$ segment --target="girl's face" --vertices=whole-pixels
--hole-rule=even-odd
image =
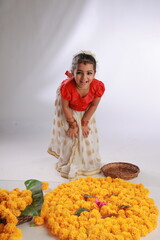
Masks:
[[[87,63],[89,64],[85,64],[81,63],[79,65],[78,63],[75,69],[74,68],[73,74],[75,81],[79,88],[86,89],[88,88],[93,79],[95,75],[95,70],[94,72],[93,64]]]

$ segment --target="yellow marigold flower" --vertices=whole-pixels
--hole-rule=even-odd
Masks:
[[[16,225],[18,221],[17,219],[10,210],[5,208],[4,206],[0,205],[0,216],[2,219],[6,219],[7,223],[14,223]]]
[[[26,205],[27,206],[31,204],[33,200],[32,197],[33,196],[27,196],[22,199],[25,201]]]
[[[84,201],[83,206],[83,208],[90,209],[91,203],[89,202]]]
[[[82,232],[80,232],[77,237],[77,240],[86,240],[87,238],[87,234],[86,234]]]
[[[79,228],[79,232],[86,233],[87,232],[86,228],[82,226],[82,227]]]
[[[21,211],[17,209],[12,209],[14,210],[10,210],[13,214],[14,215],[17,217],[20,216],[21,212]]]
[[[92,217],[93,218],[89,218],[89,223],[95,225],[96,223],[96,218]]]
[[[61,222],[60,226],[61,224],[61,228],[68,228],[69,226],[69,222],[67,220],[63,220],[63,222]]]
[[[157,207],[155,206],[151,206],[150,209],[150,213],[152,213],[158,215],[159,213],[159,211]]]
[[[91,176],[87,176],[86,178],[86,182],[88,182],[92,181],[92,177]]]
[[[141,229],[141,236],[143,236],[147,235],[148,231],[149,232],[146,226],[142,225],[140,231]]]
[[[71,240],[75,240],[79,233],[79,231],[75,230],[71,231],[69,233],[69,239]]]
[[[118,211],[118,215],[121,217],[125,218],[126,217],[125,213],[126,212],[122,209]]]
[[[25,198],[23,197],[32,196],[32,192],[29,190],[22,190],[19,195],[21,196],[19,197]]]
[[[34,223],[39,226],[44,224],[44,219],[42,217],[36,216],[38,217],[34,217]]]
[[[42,182],[42,190],[47,190],[49,186],[49,183],[47,182]]]
[[[80,221],[79,225],[82,227],[83,227],[87,229],[89,226],[89,222],[87,221]]]
[[[18,238],[19,240],[22,236],[22,232],[21,229],[17,228],[16,227],[14,234],[13,232],[13,236]]]
[[[15,224],[11,223],[7,223],[4,227],[3,232],[5,233],[9,233],[10,234],[14,232],[16,228]]]
[[[130,230],[132,236],[134,240],[139,240],[140,238],[140,230],[138,228],[132,227]]]
[[[8,240],[9,238],[9,234],[7,233],[0,233],[0,239],[3,240]]]
[[[158,210],[153,201],[148,198],[149,191],[141,184],[135,184],[119,179],[113,179],[109,177],[105,178],[98,178],[88,177],[86,178],[81,178],[75,181],[59,185],[57,188],[46,194],[44,203],[42,208],[41,215],[45,219],[47,227],[49,228],[52,234],[58,237],[62,240],[66,240],[62,230],[66,228],[69,232],[68,239],[73,240],[83,239],[90,240],[118,240],[134,240],[139,240],[139,233],[145,233],[146,227],[148,232],[154,229],[158,221]],[[104,206],[98,207],[94,201],[97,198],[102,202],[109,204]],[[81,212],[80,216],[76,216],[74,215],[79,208],[85,208],[90,211]],[[84,195],[93,195],[94,192],[95,197],[84,198]],[[129,205],[131,207],[124,207]]]
[[[17,202],[15,201],[10,200],[8,201],[7,202],[7,208],[12,209],[16,209],[17,207]]]
[[[116,239],[114,234],[110,233],[105,233],[105,239],[109,240],[107,239],[111,240],[115,240]]]
[[[76,226],[74,227],[78,229],[80,225],[78,221],[75,221],[71,224],[74,226]]]
[[[8,199],[8,193],[3,190],[0,190],[0,202],[1,202]]]
[[[131,240],[133,239],[131,234],[128,232],[124,231],[123,230],[122,235],[124,238],[124,239]]]
[[[16,192],[18,194],[22,191],[18,188],[16,188],[12,190],[14,191],[12,192]]]
[[[149,205],[154,205],[154,199],[150,198],[149,198],[147,199],[146,200]]]
[[[126,217],[128,217],[128,218],[132,216],[133,214],[132,210],[126,210],[125,213]]]
[[[3,231],[4,225],[5,224],[0,223],[0,233]]]
[[[60,239],[64,240],[68,238],[69,232],[69,230],[65,228],[61,228],[59,231],[59,235]]]
[[[127,223],[125,221],[125,223],[121,225],[121,230],[125,232],[128,232],[129,227]]]
[[[63,221],[63,217],[61,216],[57,216],[56,218],[56,222],[59,224]]]
[[[121,230],[119,225],[117,224],[115,225],[113,225],[111,230],[114,235],[117,235],[121,233]]]
[[[21,238],[17,236],[11,236],[13,237],[9,238],[9,240],[19,240]]]
[[[152,212],[149,216],[150,221],[153,223],[157,223],[158,218],[158,214],[156,215],[157,214],[152,214]]]
[[[90,217],[94,217],[99,218],[101,217],[100,213],[97,209],[93,209],[90,213]]]
[[[55,219],[53,217],[49,217],[51,218],[48,218],[47,223],[48,221],[48,224],[52,226],[55,222]]]
[[[125,238],[121,235],[116,235],[116,240],[125,240]],[[133,240],[137,240],[139,239],[135,239]]]
[[[55,235],[58,236],[60,229],[59,225],[58,225],[53,228],[54,230]]]
[[[20,211],[21,211],[25,209],[27,205],[25,201],[23,200],[22,200],[18,202],[17,205]]]

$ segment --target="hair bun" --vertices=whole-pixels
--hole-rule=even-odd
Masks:
[[[79,54],[83,54],[90,55],[97,61],[96,59],[96,55],[90,51],[82,50],[80,50],[80,51],[76,53],[73,57],[74,57]]]

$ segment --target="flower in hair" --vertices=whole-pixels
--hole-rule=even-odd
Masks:
[[[77,54],[73,55],[75,56],[79,54],[83,54],[90,55],[93,57],[94,57],[94,58],[97,62],[96,57],[96,55],[90,51],[83,50],[79,51]]]

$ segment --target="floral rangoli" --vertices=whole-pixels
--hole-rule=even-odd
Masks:
[[[62,240],[135,240],[139,240],[141,236],[144,236],[156,228],[158,220],[158,209],[155,205],[154,200],[148,197],[149,191],[141,184],[134,184],[128,181],[125,181],[121,179],[113,179],[109,177],[105,178],[98,178],[88,177],[86,178],[81,178],[78,180],[62,184],[55,189],[46,194],[44,203],[42,208],[41,215],[45,222],[47,227],[53,235]]]
[[[143,184],[136,184],[117,178],[113,179],[109,177],[105,178],[88,177],[65,183],[64,183],[44,195],[42,191],[48,187],[48,183],[35,180],[27,180],[26,182],[27,190],[20,191],[18,188],[11,191],[0,189],[0,240],[20,240],[22,236],[21,230],[16,226],[21,217],[23,218],[24,214],[33,217],[33,224],[40,225],[44,225],[50,230],[51,234],[61,240],[139,240],[141,237],[146,235],[157,227],[159,211],[153,199],[149,197],[149,190],[145,188]]]

